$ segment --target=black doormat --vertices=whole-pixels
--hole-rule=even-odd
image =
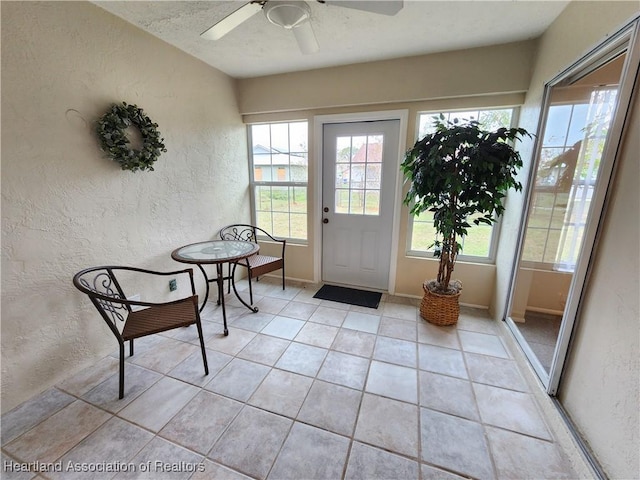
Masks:
[[[342,303],[372,308],[377,308],[379,304],[382,294],[377,292],[373,292],[350,288],[328,285],[323,285],[313,297],[316,298]]]

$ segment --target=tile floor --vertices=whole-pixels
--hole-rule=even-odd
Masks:
[[[538,359],[548,373],[552,363],[556,345],[559,336],[562,319],[562,315],[554,315],[528,311],[525,314],[525,322],[521,323],[519,322],[515,323],[531,349],[536,355]]]
[[[202,313],[210,373],[205,377],[194,326],[137,341],[135,355],[127,360],[124,400],[117,400],[117,352],[2,416],[2,479],[127,479],[131,478],[170,479],[457,479],[576,478],[569,461],[552,434],[527,384],[492,321],[481,311],[463,308],[457,327],[437,327],[420,320],[415,301],[384,297],[377,311],[313,299],[317,286],[289,284],[285,291],[265,278],[255,287],[256,315],[245,310],[232,295],[228,297],[229,337],[221,336],[221,311],[212,301]]]

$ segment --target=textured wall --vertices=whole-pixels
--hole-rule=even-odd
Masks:
[[[161,269],[185,266],[170,260],[170,251],[183,244],[211,238],[222,224],[249,219],[246,131],[238,113],[234,80],[87,2],[2,2],[2,410],[6,410],[115,349],[117,344],[87,300],[72,287],[71,278],[81,268],[105,263],[128,264]],[[127,172],[101,155],[91,126],[111,102],[137,103],[160,127],[168,152],[161,155],[153,172]]]
[[[381,104],[501,93],[524,92],[528,86],[536,42],[531,40],[522,42],[389,60],[239,80],[240,98],[240,110],[244,114],[333,107]],[[266,88],[270,95],[263,94]]]

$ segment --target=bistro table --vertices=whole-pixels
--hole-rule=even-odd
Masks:
[[[215,240],[191,244],[178,248],[171,253],[171,257],[178,262],[197,265],[205,279],[206,291],[200,311],[201,313],[207,302],[209,294],[209,283],[216,282],[218,290],[218,304],[222,306],[224,329],[224,336],[228,335],[224,293],[224,280],[230,280],[235,294],[242,304],[255,313],[259,309],[248,304],[241,298],[236,289],[234,275],[237,262],[257,253],[260,245],[252,242],[229,240]],[[216,264],[216,278],[209,278],[202,265]],[[225,263],[234,263],[231,274],[226,278],[223,273],[223,267]]]

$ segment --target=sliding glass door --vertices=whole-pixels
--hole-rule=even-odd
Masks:
[[[606,198],[638,63],[638,48],[632,49],[637,40],[637,32],[630,27],[548,84],[536,149],[536,160],[529,183],[527,207],[523,218],[519,248],[509,301],[507,323],[549,392],[555,394],[576,318]]]

